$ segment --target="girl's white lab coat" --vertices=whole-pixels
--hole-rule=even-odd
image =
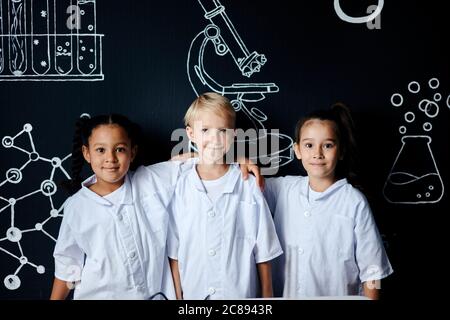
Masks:
[[[308,202],[309,178],[300,176],[287,176],[289,177],[271,178],[266,180],[265,197],[274,216],[276,230],[285,254],[274,261],[273,275],[275,296],[295,297],[308,296],[341,296],[362,294],[361,287],[362,282],[384,278],[393,272],[369,206],[364,195],[348,183],[346,179],[338,180],[324,192],[312,203]]]
[[[166,242],[168,219],[166,208],[172,195],[174,186],[180,170],[179,162],[166,162],[147,167],[140,167],[133,176],[127,174],[123,188],[123,199],[118,207],[87,188],[96,182],[94,175],[83,182],[81,190],[67,200],[64,210],[64,215],[54,253],[55,263],[55,277],[68,282],[80,281],[74,291],[74,299],[147,299],[164,288],[166,296],[174,299],[174,294],[166,249]]]

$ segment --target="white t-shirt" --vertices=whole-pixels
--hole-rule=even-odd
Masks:
[[[361,285],[365,281],[382,279],[393,272],[387,256],[370,208],[364,195],[343,179],[336,182],[323,192],[313,201],[308,201],[309,178],[300,176],[283,177],[266,179],[265,197],[273,214],[277,233],[285,254],[273,261],[274,295],[287,297],[322,296],[342,296],[362,294]]]
[[[213,203],[216,203],[217,199],[223,194],[223,191],[229,176],[230,170],[228,170],[223,176],[217,179],[213,180],[205,180],[203,179],[201,180],[206,190],[207,195]]]
[[[323,192],[320,192],[314,191],[309,185],[308,190],[308,199],[310,203],[314,202],[315,200],[321,196]]]
[[[116,190],[111,193],[104,196],[102,197],[107,200],[113,205],[117,207],[122,203],[125,196],[125,184],[124,184],[121,186]]]

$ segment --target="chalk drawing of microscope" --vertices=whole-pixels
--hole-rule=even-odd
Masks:
[[[227,55],[231,57],[243,76],[249,78],[255,73],[260,71],[262,66],[267,62],[265,55],[249,51],[225,12],[225,7],[217,0],[197,0],[204,11],[204,18],[210,22],[191,42],[187,60],[187,72],[190,84],[197,96],[203,92],[212,91],[228,97],[236,112],[243,112],[258,132],[257,138],[245,140],[251,144],[256,144],[263,139],[277,139],[276,150],[271,150],[267,153],[255,157],[249,156],[253,160],[264,158],[264,164],[270,163],[271,168],[277,168],[286,164],[293,160],[292,146],[293,142],[289,136],[276,132],[265,130],[264,122],[269,118],[257,107],[249,107],[245,104],[263,101],[266,94],[279,92],[279,87],[274,83],[233,83],[229,85],[223,85],[214,79],[206,70],[204,57],[213,51],[207,48],[213,48],[216,55],[222,57]],[[243,142],[238,137],[237,142]]]
[[[0,81],[100,81],[104,79],[102,68],[102,34],[97,34],[96,25],[96,0],[0,0]]]

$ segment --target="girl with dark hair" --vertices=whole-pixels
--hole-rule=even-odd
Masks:
[[[335,104],[331,109],[314,112],[299,121],[296,127],[294,148],[295,154],[308,176],[291,176],[266,179],[265,197],[273,214],[278,236],[285,254],[274,260],[274,295],[287,297],[364,295],[372,299],[379,298],[379,281],[393,272],[384,248],[370,208],[366,198],[356,187],[356,176],[354,172],[356,160],[356,146],[353,132],[354,128],[349,109],[342,104]]]
[[[136,155],[138,133],[137,126],[122,115],[113,114],[96,116],[92,118],[82,117],[77,121],[73,147],[72,179],[65,184],[72,195],[65,203],[63,219],[54,252],[55,264],[55,278],[50,299],[65,299],[75,284],[74,299],[147,299],[162,290],[164,279],[171,281],[170,271],[168,261],[165,257],[165,236],[156,234],[151,230],[164,230],[164,219],[154,219],[154,215],[163,215],[158,199],[152,199],[151,217],[135,200],[139,189],[128,170]],[[94,175],[83,181],[81,173],[85,161],[89,163]],[[147,182],[145,187],[152,190],[157,190],[157,186]],[[165,291],[166,295],[173,296],[174,292]],[[169,174],[176,169],[166,168]],[[168,271],[168,276],[164,278],[164,270]],[[159,175],[165,175],[159,167]]]
[[[122,115],[117,114],[105,115],[99,115],[92,118],[85,114],[84,113],[77,121],[75,125],[75,132],[73,140],[72,153],[72,179],[62,183],[63,188],[67,190],[72,195],[82,188],[81,184],[83,180],[81,176],[82,170],[86,161],[90,163],[86,156],[90,157],[89,140],[92,135],[93,130],[101,126],[112,127],[120,127],[122,132],[120,133],[125,133],[130,143],[130,150],[132,154],[127,170],[135,158],[138,144],[139,129],[137,125],[131,122],[129,119]],[[108,134],[109,129],[104,132]],[[93,167],[94,173],[97,173]],[[106,150],[101,149],[102,152]]]

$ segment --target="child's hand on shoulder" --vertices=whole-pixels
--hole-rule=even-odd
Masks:
[[[262,192],[264,189],[264,184],[265,184],[263,176],[261,174],[260,168],[252,161],[250,159],[243,157],[239,157],[237,160],[240,166],[240,171],[241,169],[243,179],[246,180],[248,179],[248,174],[251,173],[255,176],[257,185],[258,185]]]

